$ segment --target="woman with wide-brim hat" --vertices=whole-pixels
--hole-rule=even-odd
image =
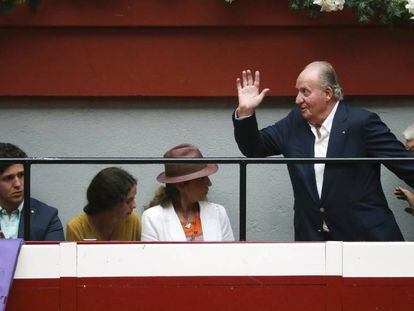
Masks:
[[[166,186],[159,189],[142,216],[142,228],[141,241],[235,241],[227,214],[223,206],[209,202],[205,199],[212,181],[207,177],[218,170],[218,165],[199,163],[195,164],[183,163],[165,163],[165,171],[158,175],[157,180]],[[164,154],[164,158],[201,158],[202,154],[197,147],[189,144],[182,144],[171,149]]]

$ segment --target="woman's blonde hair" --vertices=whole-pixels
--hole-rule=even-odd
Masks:
[[[172,199],[179,195],[179,191],[175,184],[167,184],[164,186],[160,186],[156,191],[153,198],[152,199],[148,204],[144,206],[144,210],[154,206],[160,205],[164,207],[165,207],[168,202],[172,201]]]

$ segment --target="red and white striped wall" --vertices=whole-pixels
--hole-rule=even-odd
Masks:
[[[7,310],[195,310],[400,310],[414,310],[414,242],[361,243],[327,242],[321,243],[182,243],[87,244],[83,243],[37,244],[24,245],[21,251],[9,300]]]

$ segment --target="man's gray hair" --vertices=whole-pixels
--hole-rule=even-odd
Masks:
[[[325,90],[328,86],[329,87],[333,90],[333,95],[334,99],[339,100],[343,100],[343,91],[339,83],[339,80],[337,75],[333,67],[329,62],[323,61],[316,61],[311,63],[306,67],[311,66],[315,66],[319,67],[320,73],[319,71],[320,77],[320,88]]]
[[[403,131],[403,135],[406,140],[410,140],[414,139],[414,124],[412,124]]]

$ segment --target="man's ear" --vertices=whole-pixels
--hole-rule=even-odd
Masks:
[[[326,97],[327,101],[331,101],[332,100],[334,96],[334,92],[332,88],[333,87],[327,86],[325,90]]]

